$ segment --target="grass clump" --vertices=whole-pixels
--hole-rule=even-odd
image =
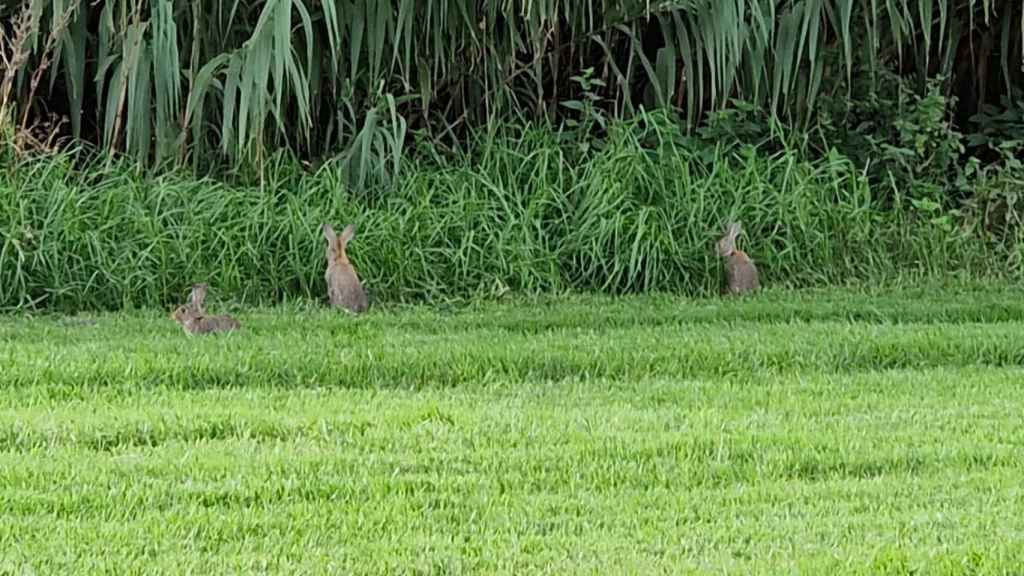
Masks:
[[[834,154],[809,162],[790,150],[767,154],[753,148],[713,149],[683,141],[651,121],[615,125],[604,146],[580,151],[548,129],[528,129],[501,137],[479,138],[471,154],[411,159],[388,189],[353,190],[343,169],[331,163],[311,174],[286,164],[268,170],[262,185],[232,184],[175,173],[150,179],[124,164],[105,162],[72,169],[70,156],[25,160],[0,171],[0,309],[50,308],[63,311],[165,306],[180,301],[191,281],[208,281],[218,293],[239,303],[256,304],[323,296],[323,245],[318,230],[321,222],[356,222],[358,232],[349,252],[377,301],[412,301],[568,292],[618,293],[656,291],[705,296],[716,292],[722,277],[711,247],[726,219],[741,219],[746,233],[740,245],[758,261],[766,284],[799,287],[886,282],[900,278],[1005,276],[981,239],[915,215],[912,210],[877,200],[852,163]]]

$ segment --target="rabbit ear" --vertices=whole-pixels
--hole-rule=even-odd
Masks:
[[[353,224],[348,224],[344,229],[341,235],[339,236],[339,240],[343,248],[346,247],[350,240],[354,237],[355,233],[355,228]]]
[[[728,227],[727,235],[734,241],[738,237],[741,232],[741,224],[738,222],[731,222]]]
[[[333,228],[330,224],[322,224],[322,232],[325,238],[329,244],[333,244],[336,238],[336,235]]]
[[[739,223],[734,222],[730,222],[727,226],[723,237],[718,242],[718,252],[721,257],[729,257],[735,250],[735,241],[740,231]]]
[[[201,283],[193,285],[190,298],[190,302],[197,310],[201,309],[204,300],[208,289],[208,285],[204,283]]]

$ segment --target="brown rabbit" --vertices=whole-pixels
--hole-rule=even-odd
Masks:
[[[336,235],[330,224],[323,224],[322,230],[327,243],[326,255],[327,265],[325,276],[331,306],[343,309],[356,314],[364,312],[368,309],[368,299],[354,268],[347,257],[346,249],[349,242],[354,236],[355,232],[354,225],[350,224],[345,227],[341,235]]]
[[[193,285],[189,302],[178,307],[171,313],[171,318],[181,325],[187,334],[202,334],[233,331],[241,327],[240,323],[232,317],[226,315],[216,316],[207,315],[202,306],[209,287],[204,283]]]
[[[754,291],[760,288],[758,269],[751,258],[744,252],[736,249],[736,239],[741,231],[741,225],[737,222],[733,222],[728,225],[725,235],[718,242],[717,247],[718,255],[726,259],[725,265],[727,282],[727,293],[737,295]]]

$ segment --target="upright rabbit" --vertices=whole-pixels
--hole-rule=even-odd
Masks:
[[[240,323],[228,315],[214,316],[206,315],[202,305],[209,287],[204,283],[193,285],[189,302],[178,307],[171,313],[171,318],[181,325],[188,334],[202,334],[233,331],[241,327]]]
[[[743,251],[736,249],[736,240],[741,232],[741,225],[737,222],[733,222],[728,225],[725,235],[718,241],[717,248],[718,255],[726,259],[725,265],[727,282],[727,293],[737,295],[746,293],[760,289],[758,269],[749,256]]]
[[[350,224],[345,227],[341,235],[336,235],[330,224],[323,224],[322,230],[327,243],[326,253],[327,265],[325,276],[331,306],[344,309],[355,314],[365,312],[368,308],[368,299],[355,270],[348,258],[346,250],[349,241],[354,237],[355,229],[354,225]]]

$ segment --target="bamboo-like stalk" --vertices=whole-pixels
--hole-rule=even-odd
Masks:
[[[40,83],[14,81],[23,72],[48,73],[55,94],[65,94],[76,137],[85,138],[78,118],[96,117],[102,146],[155,162],[201,160],[200,150],[218,149],[235,162],[251,162],[282,146],[307,154],[342,156],[365,181],[367,170],[380,172],[402,156],[405,127],[409,122],[439,137],[460,136],[466,128],[509,117],[573,117],[576,109],[558,104],[580,100],[582,91],[574,79],[589,69],[600,71],[602,101],[612,116],[630,116],[640,108],[679,105],[691,127],[707,112],[728,106],[732,98],[744,98],[782,118],[798,121],[813,113],[819,95],[848,85],[860,68],[873,70],[888,59],[909,59],[925,75],[958,70],[952,60],[973,57],[958,41],[990,26],[1001,28],[1001,46],[987,70],[1000,72],[1003,82],[990,82],[1010,91],[1020,79],[1021,43],[1017,27],[998,23],[1024,21],[1024,10],[1015,2],[925,0],[673,0],[656,3],[645,0],[510,0],[500,3],[474,0],[154,0],[26,0],[19,9],[0,9],[48,34],[46,43],[29,34],[6,66],[2,104],[14,99],[26,117],[48,97],[32,88]]]

